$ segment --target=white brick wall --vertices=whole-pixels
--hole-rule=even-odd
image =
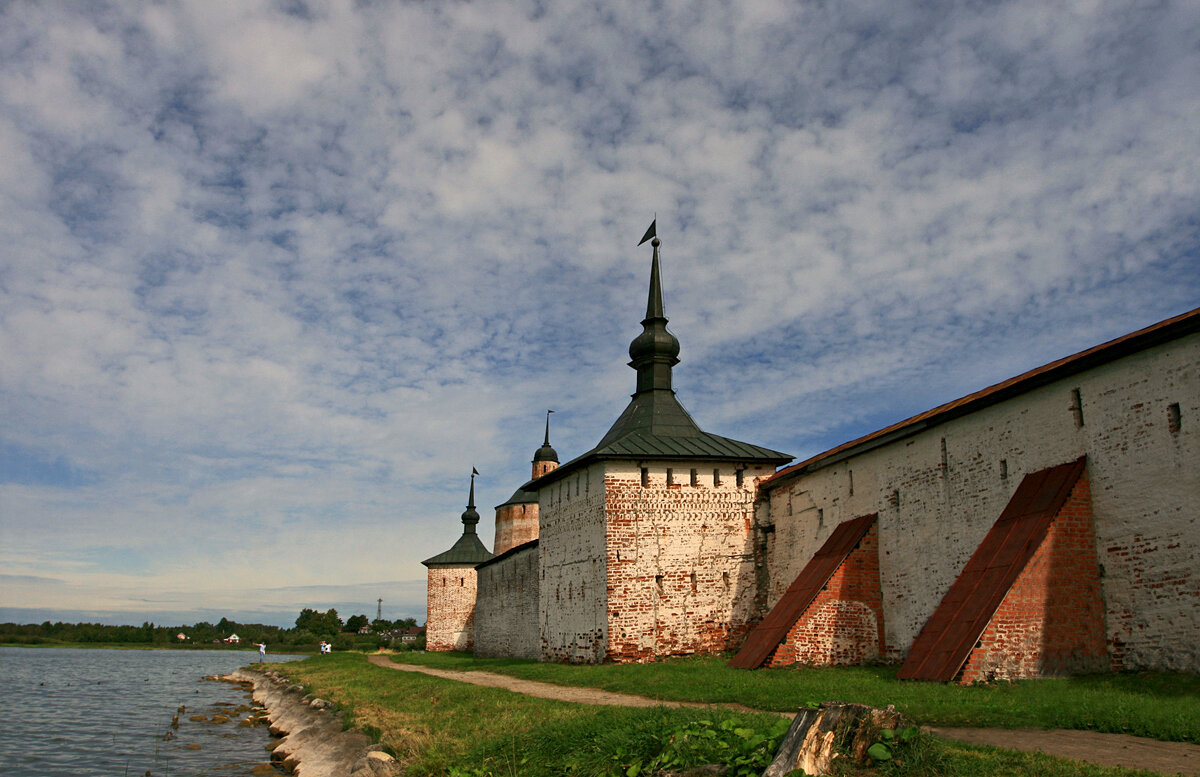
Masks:
[[[486,564],[478,569],[478,592],[476,601],[474,650],[476,655],[490,657],[539,658],[541,653],[538,616],[539,594],[538,552],[536,546],[514,552],[506,558]]]
[[[603,470],[597,465],[572,474],[539,490],[539,535],[538,560],[541,577],[539,585],[539,617],[542,660],[597,663],[603,659],[607,636],[605,571],[605,548]]]
[[[1087,455],[1110,643],[1125,666],[1200,672],[1200,458],[1200,336],[1192,335],[1093,369],[812,472],[770,490],[768,510],[759,510],[758,522],[776,527],[768,537],[769,605],[773,605],[840,521],[873,512],[879,512],[880,566],[889,656],[900,659],[1026,474]],[[1168,430],[1168,405],[1179,404],[1182,424],[1177,432]],[[1072,390],[1079,390],[1084,425],[1077,426]]]

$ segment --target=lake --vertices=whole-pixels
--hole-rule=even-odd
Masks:
[[[232,712],[249,701],[240,686],[202,679],[208,675],[222,675],[258,660],[257,651],[121,650],[0,647],[0,773],[8,777],[191,777],[248,777],[254,768],[270,762],[266,746],[271,739],[265,726],[244,727],[236,724],[247,714]],[[215,713],[227,714],[231,722],[216,725],[211,720]],[[267,654],[268,661],[282,661],[305,657]],[[171,729],[172,719],[182,705],[178,729]],[[190,721],[192,715],[205,715],[206,721]]]

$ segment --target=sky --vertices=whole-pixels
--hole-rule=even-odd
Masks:
[[[783,451],[800,459],[1051,361],[1200,306],[1200,4],[1180,2],[773,2],[217,2],[72,2],[0,3],[0,620],[183,624],[223,618],[290,626],[303,607],[397,618],[425,616],[425,559],[449,548],[459,535],[473,466],[482,539],[491,546],[494,507],[526,481],[551,408],[551,441],[564,462],[597,444],[635,389],[626,351],[645,311],[651,247],[635,244],[657,217],[667,317],[681,347],[676,393],[704,430]]]

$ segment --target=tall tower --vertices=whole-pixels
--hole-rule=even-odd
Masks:
[[[495,554],[500,555],[513,548],[538,538],[539,534],[537,492],[522,488],[517,489],[507,502],[496,507],[496,525],[494,547]],[[558,454],[549,442],[549,417],[553,410],[548,410],[546,414],[545,436],[543,445],[535,452],[532,462],[531,479],[536,479],[556,469],[559,465]]]
[[[463,533],[451,549],[421,562],[427,567],[427,651],[470,651],[473,646],[474,620],[477,580],[475,566],[494,557],[483,545],[475,531],[481,517],[475,509],[474,478],[478,473],[472,469],[468,508],[461,514]]]
[[[629,364],[636,372],[635,392],[626,408],[594,448],[524,486],[537,491],[539,499],[539,621],[542,659],[573,662],[646,661],[669,655],[718,652],[737,645],[753,614],[755,573],[752,529],[756,482],[792,458],[787,454],[702,431],[674,394],[672,368],[679,363],[680,343],[667,328],[660,265],[660,243],[653,224],[643,241],[653,237],[649,287],[642,330],[629,345]]]

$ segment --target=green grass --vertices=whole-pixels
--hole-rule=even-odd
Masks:
[[[759,774],[787,723],[778,716],[721,710],[595,707],[543,699],[370,665],[362,655],[345,653],[280,664],[276,667],[318,696],[337,701],[349,725],[371,732],[401,760],[410,776],[485,777],[575,775],[582,777],[650,775],[655,765],[682,768],[725,760],[743,766],[743,774]],[[897,682],[888,671],[881,678],[868,670],[794,671],[751,673],[725,669],[719,660],[691,659],[641,666],[569,666],[427,654],[423,656],[396,656],[403,661],[456,669],[487,669],[536,679],[629,692],[674,688],[676,697],[699,701],[729,701],[718,697],[735,687],[725,673],[735,673],[742,683],[785,685],[779,694],[806,691],[780,708],[828,698],[862,702],[857,693],[928,689],[964,691],[972,706],[999,718],[1006,704],[997,704],[998,693],[1009,694],[1024,685],[958,689]],[[848,769],[845,774],[887,777],[1132,777],[1150,772],[1093,766],[1049,756],[961,744],[923,735],[897,753],[897,759],[876,768]],[[1153,683],[1144,690],[1169,706],[1195,693],[1185,682],[1155,693]],[[687,688],[686,683],[706,680],[712,684]],[[1129,691],[1120,684],[1111,694],[1122,696]],[[917,698],[913,703],[918,709],[931,703]],[[824,675],[820,684],[806,674]]]
[[[454,670],[478,669],[556,684],[594,687],[666,700],[740,704],[763,711],[789,711],[832,699],[882,707],[890,704],[923,725],[1016,728],[1065,728],[1130,734],[1164,740],[1200,743],[1200,676],[1144,672],[1105,674],[969,686],[895,680],[896,666],[806,668],[796,667],[750,671],[729,668],[722,657],[684,658],[650,664],[563,665],[513,659],[477,659],[467,654],[428,653],[395,655],[392,660]]]
[[[786,730],[786,722],[777,715],[695,710],[598,707],[528,697],[501,690],[375,667],[367,663],[361,653],[318,657],[274,666],[315,695],[336,701],[351,726],[369,730],[408,767],[406,774],[420,776],[453,773],[465,775],[606,775],[619,767],[623,775],[634,763],[647,763],[661,751],[663,738],[697,720],[729,721],[741,728],[777,738]]]

